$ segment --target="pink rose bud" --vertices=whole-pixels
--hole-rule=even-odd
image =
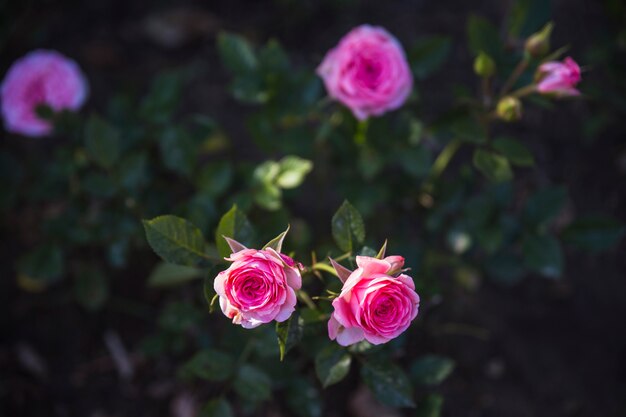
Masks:
[[[327,53],[317,72],[324,82],[329,96],[347,106],[360,121],[373,115],[377,116],[401,106],[412,91],[413,78],[403,50],[399,42],[383,28],[363,25],[354,29],[341,39],[338,45]]]
[[[84,76],[76,62],[55,51],[45,50],[35,50],[14,62],[4,79],[0,88],[2,116],[7,130],[13,132],[33,137],[45,136],[51,132],[52,128],[51,123],[38,117],[36,113],[37,105],[47,105],[55,111],[79,109],[85,101],[88,90],[88,85]]]
[[[537,77],[539,81],[537,85],[537,91],[544,94],[555,94],[558,96],[575,96],[581,93],[574,87],[581,81],[581,71],[579,66],[572,58],[568,57],[562,62],[550,61],[539,66],[537,73]]]
[[[296,300],[296,295],[295,291],[301,288],[302,282],[298,263],[294,262],[291,258],[270,248],[260,250],[244,248],[232,254],[227,260],[233,262],[228,269],[219,273],[214,281],[214,288],[219,297],[220,306],[224,314],[234,323],[248,329],[254,328],[264,323],[268,323],[273,320],[280,322],[287,320],[295,310]]]
[[[358,268],[345,280],[341,293],[333,302],[334,311],[328,323],[329,338],[338,342],[341,346],[347,346],[365,340],[376,345],[385,343],[397,337],[407,329],[412,321],[417,316],[420,298],[416,292],[412,278],[403,274],[393,276],[394,271],[399,272],[402,268],[404,261],[402,257],[392,256],[381,260],[371,257],[357,256],[356,260]]]

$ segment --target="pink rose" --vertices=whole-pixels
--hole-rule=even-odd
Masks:
[[[551,61],[540,65],[537,72],[539,79],[537,89],[540,93],[547,94],[555,94],[559,96],[575,96],[581,93],[574,87],[581,81],[581,71],[579,66],[572,58],[568,57],[563,62]]]
[[[359,120],[364,120],[373,115],[381,115],[387,111],[396,109],[402,105],[411,92],[413,80],[412,75],[403,50],[399,42],[383,28],[363,25],[354,29],[345,36],[334,49],[330,50],[317,70],[318,75],[323,79],[329,96],[341,102],[348,107]]]
[[[231,319],[233,323],[249,329],[274,320],[281,322],[287,320],[295,310],[296,300],[296,295],[295,291],[301,288],[302,283],[299,264],[289,257],[270,248],[259,250],[246,248],[238,244],[242,249],[232,254],[227,260],[233,262],[228,269],[219,273],[214,282],[214,288],[219,297],[220,306],[224,314]]]
[[[9,70],[0,88],[2,116],[7,130],[28,136],[37,137],[49,134],[52,129],[51,123],[38,117],[35,111],[38,105],[46,104],[56,111],[67,109],[76,110],[81,107],[87,96],[88,86],[84,76],[77,64],[72,60],[55,51],[43,50],[36,50],[15,61]]]
[[[416,292],[412,278],[400,272],[405,260],[399,256],[388,257],[381,260],[374,258],[357,255],[356,260],[358,268],[350,274],[345,281],[341,293],[333,302],[334,311],[328,323],[329,338],[338,342],[341,346],[347,346],[358,342],[364,339],[375,345],[385,343],[397,337],[407,329],[413,319],[417,316],[420,298]]]

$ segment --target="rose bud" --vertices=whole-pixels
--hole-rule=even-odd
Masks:
[[[539,66],[536,76],[538,80],[537,87],[537,91],[543,94],[555,95],[560,97],[567,96],[576,96],[581,94],[575,87],[581,81],[581,71],[579,66],[571,57],[567,57],[563,62],[551,61],[545,63]]]
[[[496,108],[496,112],[499,118],[504,121],[509,122],[517,121],[521,119],[522,115],[522,103],[518,98],[510,96],[506,96],[499,101]]]
[[[400,107],[410,94],[413,81],[411,71],[404,52],[399,42],[383,28],[363,25],[354,29],[341,39],[338,45],[327,53],[317,72],[323,80],[330,97],[339,101],[348,107],[358,120],[364,120],[371,116],[377,116]]]
[[[287,320],[295,310],[296,300],[296,291],[301,288],[302,283],[300,271],[301,266],[288,256],[278,252],[270,247],[260,250],[246,248],[235,240],[227,239],[233,252],[227,260],[232,262],[229,268],[219,273],[214,281],[214,288],[219,297],[219,301],[222,312],[236,324],[248,329],[254,328],[264,323],[268,323],[274,320],[280,322]]]
[[[530,36],[527,40],[525,44],[525,52],[529,57],[539,58],[545,56],[549,52],[550,48],[550,38],[554,25],[551,21],[543,27],[540,31]]]
[[[37,113],[37,107],[46,106],[54,112],[65,110],[78,110],[83,104],[88,94],[88,85],[82,72],[76,63],[72,60],[55,51],[45,50],[36,50],[19,59],[13,63],[4,79],[0,88],[2,116],[4,120],[5,128],[9,131],[33,137],[38,137],[50,134],[53,127],[50,121],[40,118]]]
[[[339,276],[345,278],[341,293],[332,303],[334,310],[328,323],[328,333],[331,340],[336,340],[343,347],[365,340],[376,345],[388,342],[403,333],[417,316],[420,299],[416,292],[412,278],[404,274],[394,275],[401,271],[404,261],[403,257],[395,256],[380,259],[357,255],[356,260],[358,268],[351,273],[341,266],[336,266]]]
[[[478,56],[474,59],[474,72],[479,76],[485,78],[491,77],[495,72],[496,66],[495,68],[495,63],[491,57],[484,52],[480,52]]]

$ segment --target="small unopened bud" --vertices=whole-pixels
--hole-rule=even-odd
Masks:
[[[481,51],[474,61],[474,70],[477,75],[481,77],[486,78],[492,76],[495,72],[495,63],[491,57],[485,53]]]
[[[499,101],[497,105],[496,112],[499,118],[504,121],[511,122],[516,121],[520,119],[522,115],[522,106],[521,102],[518,98],[510,96],[506,96]]]
[[[530,36],[526,41],[525,46],[525,51],[528,56],[535,58],[540,58],[544,56],[549,52],[550,48],[550,37],[554,26],[555,25],[551,22],[547,24],[539,31]]]

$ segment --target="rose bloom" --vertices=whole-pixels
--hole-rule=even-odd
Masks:
[[[76,110],[81,107],[87,96],[88,86],[84,76],[77,64],[72,60],[55,51],[45,50],[35,50],[13,63],[4,79],[0,88],[1,111],[6,130],[32,137],[46,136],[51,132],[53,127],[50,122],[39,118],[36,113],[37,106],[44,104],[50,107],[55,111],[66,110]]]
[[[579,65],[570,57],[566,57],[563,62],[551,61],[545,63],[539,66],[537,74],[539,79],[537,86],[537,90],[541,93],[546,94],[555,94],[559,96],[575,96],[581,93],[574,87],[581,81],[581,71]]]
[[[274,320],[280,322],[287,320],[295,310],[296,300],[296,290],[300,289],[302,283],[299,264],[289,257],[270,248],[259,250],[247,248],[232,254],[227,260],[233,262],[228,269],[219,273],[214,282],[214,288],[219,297],[220,306],[223,312],[233,323],[249,329]]]
[[[324,82],[329,96],[341,102],[348,107],[359,120],[364,120],[373,115],[377,116],[401,106],[412,91],[413,78],[403,50],[399,42],[383,28],[363,25],[354,29],[341,39],[338,45],[327,53],[317,72]]]
[[[341,293],[333,302],[334,311],[328,323],[329,338],[338,342],[341,346],[347,346],[365,340],[376,345],[385,343],[397,337],[407,329],[413,319],[417,316],[420,298],[415,291],[415,286],[412,278],[402,273],[396,276],[400,271],[404,263],[404,258],[397,256],[388,257],[381,260],[374,258],[357,255],[356,260],[358,268],[350,274],[344,283]]]

